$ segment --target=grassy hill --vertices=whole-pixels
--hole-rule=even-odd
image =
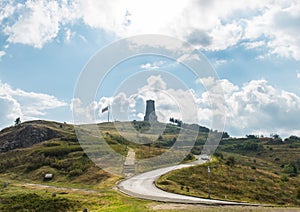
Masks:
[[[155,128],[150,130],[150,125],[146,122],[128,122],[106,123],[98,124],[96,128],[91,125],[86,125],[78,126],[77,129],[83,135],[82,139],[84,142],[80,144],[77,139],[75,132],[74,126],[64,123],[51,122],[38,120],[23,123],[17,126],[10,127],[5,129],[0,132],[0,173],[2,172],[25,176],[31,179],[37,179],[47,172],[56,174],[55,180],[72,180],[82,175],[92,176],[89,170],[95,171],[97,169],[90,160],[88,156],[95,155],[100,158],[105,158],[100,154],[105,154],[107,147],[99,145],[98,139],[101,134],[108,146],[125,158],[128,148],[134,149],[136,154],[136,159],[144,159],[159,155],[167,151],[176,141],[180,128],[173,125],[158,123]],[[148,166],[143,166],[137,167],[139,171],[144,171],[152,168],[150,163]],[[203,133],[199,135],[199,139],[204,141],[207,133]],[[156,130],[160,130],[165,129],[158,137]],[[203,126],[200,130],[206,129]],[[192,126],[186,125],[187,128]],[[190,154],[189,158],[193,157]],[[84,148],[85,152],[81,149]]]
[[[7,128],[0,132],[0,145],[3,145],[3,141],[6,137],[6,143],[10,143],[14,142],[15,149],[0,153],[0,176],[15,180],[21,180],[24,182],[43,182],[43,178],[46,173],[51,173],[55,175],[51,183],[59,183],[63,184],[64,182],[86,184],[85,187],[90,187],[100,182],[113,177],[99,168],[86,156],[77,140],[73,125],[64,124],[55,122],[41,121],[34,121],[23,123],[19,126]],[[50,132],[45,137],[44,132]],[[17,147],[24,147],[22,148],[15,148]]]
[[[265,139],[230,139],[222,141],[217,151],[216,156],[210,163],[185,169],[175,171],[168,173],[160,178],[157,183],[160,188],[168,191],[195,196],[208,198],[208,183],[210,188],[211,198],[217,199],[271,204],[275,205],[300,206],[300,177],[298,173],[300,169],[300,138],[292,136],[284,141],[275,141],[271,138]],[[209,178],[207,166],[210,166],[210,176]]]
[[[17,126],[9,127],[0,131],[0,211],[17,211],[25,208],[37,211],[45,211],[45,204],[48,211],[55,211],[78,210],[85,207],[96,210],[123,211],[147,211],[146,205],[150,201],[143,201],[128,197],[118,193],[113,188],[116,182],[123,177],[113,175],[97,167],[86,155],[76,137],[74,126],[64,123],[38,120],[36,121],[25,122]],[[140,159],[153,157],[166,151],[176,140],[180,129],[172,125],[156,126],[159,127],[165,127],[165,130],[157,141],[149,143],[140,144],[129,140],[131,136],[136,139],[136,132],[129,131],[132,127],[138,130],[141,141],[147,141],[154,140],[155,135],[150,130],[149,124],[142,122],[128,122],[126,123],[118,123],[122,125],[122,133],[126,133],[126,139],[120,135],[120,130],[116,128],[115,123],[99,123],[96,130],[86,125],[83,127],[79,126],[79,130],[86,130],[85,134],[88,135],[85,141],[92,143],[100,133],[111,147],[122,155],[127,155],[127,147],[134,149],[136,153],[136,157]],[[96,192],[73,191],[66,188],[78,188],[95,190]],[[55,177],[49,181],[44,181],[44,175],[51,172]],[[46,188],[42,187],[32,187],[31,183],[39,185],[55,186]],[[51,196],[54,191],[58,195],[54,198]],[[56,187],[64,187],[63,191],[56,189]],[[204,134],[198,138],[204,139]],[[36,207],[40,204],[40,208]]]
[[[116,182],[123,177],[113,175],[101,169],[94,164],[83,150],[77,138],[73,125],[55,122],[38,120],[23,123],[0,131],[0,211],[17,211],[23,208],[36,209],[37,205],[48,205],[51,211],[81,210],[86,207],[93,211],[153,211],[147,208],[151,201],[144,201],[125,196],[117,192],[113,188]],[[272,139],[228,139],[221,141],[218,151],[217,160],[211,164],[211,197],[215,198],[288,205],[299,205],[299,189],[300,182],[298,174],[300,154],[298,137],[291,137],[283,142]],[[160,155],[165,152],[177,141],[180,130],[199,133],[196,139],[195,145],[192,149],[192,153],[196,154],[200,153],[207,137],[208,128],[191,125],[183,125],[182,128],[169,124],[158,123],[152,130],[147,122],[135,122],[99,123],[96,129],[88,125],[78,127],[85,134],[84,141],[88,144],[94,145],[99,132],[112,149],[126,157],[128,147],[134,150],[138,159],[145,159]],[[159,180],[158,184],[164,189],[186,194],[206,197],[207,193],[207,169],[206,165],[184,170],[180,170],[168,174]],[[44,176],[47,172],[55,175],[51,181],[44,181]],[[51,187],[32,186],[31,183],[46,185]],[[88,189],[92,191],[81,190],[75,191],[69,188]],[[191,161],[194,157],[190,154],[186,159]],[[56,198],[52,197],[52,192],[56,192]],[[141,171],[145,170],[150,167],[141,167]],[[41,206],[38,211],[46,210]],[[157,132],[162,130],[158,136]]]
[[[26,209],[37,211],[79,211],[86,207],[92,210],[98,210],[100,209],[112,211],[140,211],[146,210],[145,202],[133,199],[120,194],[112,189],[116,182],[122,178],[120,176],[116,176],[104,171],[95,165],[87,156],[78,142],[73,125],[47,121],[32,121],[23,123],[17,126],[6,128],[0,132],[0,211],[22,211]],[[111,146],[122,154],[126,156],[126,141],[119,136],[112,123],[99,124],[100,131],[107,137],[107,141]],[[97,192],[74,191],[67,189],[69,188],[93,189]],[[49,181],[44,181],[44,174],[49,173],[54,174],[54,178]],[[45,188],[43,187],[33,187],[28,183],[41,184],[54,187]],[[52,198],[52,193],[56,193],[56,197]],[[65,189],[56,189],[60,187]],[[91,134],[96,133],[91,131]]]

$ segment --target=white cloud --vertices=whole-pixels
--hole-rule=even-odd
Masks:
[[[159,68],[159,67],[149,63],[145,63],[147,64],[143,64],[139,67],[141,67],[141,69],[150,70],[154,70]]]
[[[296,75],[299,80],[300,78],[300,74],[299,71]]]
[[[297,131],[300,127],[300,125],[297,117],[300,112],[300,97],[293,93],[278,89],[268,84],[267,80],[253,80],[239,87],[226,80],[221,80],[220,82],[223,88],[225,99],[226,100],[227,116],[226,130],[227,130],[234,135],[241,136],[246,134],[259,132],[278,133],[287,136]],[[209,102],[208,93],[204,92],[198,100],[202,113],[206,113],[205,117],[200,121],[205,121],[212,117],[207,117],[207,114],[211,114],[211,110],[207,102]]]
[[[98,106],[97,102],[94,101],[88,105],[83,105],[81,100],[77,98],[75,98],[71,100],[71,102],[70,107],[73,112],[75,119],[75,124],[79,124],[77,123],[84,124],[93,123],[94,119],[94,112],[98,107]]]
[[[266,45],[265,41],[254,41],[252,42],[248,42],[241,44],[243,45],[248,49],[252,49],[264,46]]]
[[[0,59],[7,53],[4,51],[0,51]]]
[[[13,14],[15,10],[15,8],[18,6],[14,6],[10,3],[6,5],[2,5],[2,3],[0,3],[1,8],[0,13],[0,23],[6,18],[7,18]]]
[[[160,75],[156,76],[150,76],[147,80],[147,87],[142,88],[142,89],[153,90],[165,90],[167,88],[167,84],[162,79]]]
[[[66,35],[65,40],[68,41],[70,40],[74,33],[72,33],[70,29],[67,29],[66,31]]]
[[[82,0],[77,0],[76,2],[75,0],[77,7],[78,17],[82,18],[85,23],[90,26],[94,28],[102,28],[109,31],[117,31],[122,30],[122,26],[126,13],[126,11],[124,7],[124,3],[122,4],[121,5],[121,1],[113,1],[103,0],[105,1],[89,0],[86,1]]]
[[[122,1],[96,0],[53,1],[40,0],[38,1],[27,1],[23,3],[4,5],[0,12],[0,21],[12,16],[17,16],[12,23],[5,25],[4,31],[8,36],[8,42],[25,44],[40,48],[45,44],[58,36],[58,32],[67,24],[72,24],[81,20],[87,25],[93,28],[100,28],[113,33],[120,37],[125,37],[140,34],[165,34],[189,41],[195,46],[208,50],[220,50],[246,42],[246,48],[265,47],[270,55],[274,54],[284,57],[289,57],[300,60],[300,52],[298,30],[298,25],[300,18],[300,4],[295,1],[275,1],[270,0],[260,1],[235,0],[230,2],[213,0],[208,2],[200,0],[183,1],[179,0],[154,0],[150,2],[131,0]],[[70,31],[65,31],[67,39]]]
[[[224,65],[228,63],[228,61],[223,59],[218,59],[220,60],[217,60],[214,62],[214,66],[217,67]]]
[[[146,70],[156,70],[160,68],[164,63],[165,65],[165,62],[163,61],[157,61],[157,62],[142,64],[140,67],[141,69]]]
[[[240,25],[240,24],[234,21],[232,23],[224,25],[219,25],[212,29],[211,34],[211,35],[213,38],[212,44],[210,45],[208,49],[217,50],[222,50],[235,45],[242,39],[243,32],[243,28]]]
[[[179,63],[183,63],[185,64],[189,62],[197,61],[201,61],[202,59],[198,52],[196,52],[186,51],[185,49],[183,50],[189,53],[187,53],[181,54],[183,55],[179,57],[176,62]]]
[[[208,77],[206,78],[198,78],[196,81],[196,83],[200,84],[200,83],[204,85],[205,87],[209,87],[213,86],[216,82],[216,79],[212,77]]]
[[[23,5],[19,3],[15,13],[20,13],[16,21],[12,25],[8,25],[4,28],[4,32],[8,37],[7,41],[11,43],[20,43],[33,46],[37,48],[42,48],[46,43],[51,41],[57,36],[61,26],[75,18],[76,14],[73,5],[68,5],[66,1],[64,1],[60,4],[56,1],[49,1],[42,0],[38,1],[26,1]]]
[[[74,98],[72,99],[70,104],[70,108],[73,113],[75,124],[85,124],[97,122],[102,121],[106,121],[107,119],[107,115],[102,113],[102,109],[112,104],[114,97],[103,97],[98,101],[93,101],[89,103],[85,104],[78,98]]]
[[[245,38],[253,40],[260,39],[261,36],[267,37],[266,44],[270,51],[268,52],[271,54],[275,54],[284,57],[290,57],[295,59],[300,60],[300,51],[299,44],[300,40],[298,34],[298,29],[300,18],[300,4],[294,1],[290,1],[288,2],[277,2],[277,4],[270,7],[263,13],[248,20],[247,21],[247,26],[245,32]]]
[[[177,118],[182,119],[187,122],[197,123],[197,111],[194,100],[194,95],[192,90],[176,89],[172,89],[163,79],[160,75],[155,76],[150,76],[145,83],[145,85],[141,87],[133,94],[127,94],[123,92],[119,92],[115,97],[103,97],[97,102],[92,102],[87,105],[83,105],[82,102],[77,99],[72,101],[71,107],[76,111],[77,120],[86,123],[90,121],[107,121],[107,114],[102,114],[101,109],[109,104],[111,105],[111,114],[112,118],[121,121],[134,120],[143,120],[145,109],[145,104],[146,100],[151,99],[155,100],[156,104],[156,109],[159,121],[167,122],[171,116]]]
[[[6,126],[7,122],[12,123],[16,117],[20,116],[23,120],[36,119],[41,118],[46,115],[48,110],[54,109],[68,105],[66,103],[57,99],[56,97],[46,94],[31,92],[27,92],[20,89],[14,89],[9,85],[0,81],[0,85],[1,111],[1,119],[8,121],[1,124],[0,128]]]
[[[107,114],[102,114],[101,109],[109,104],[112,104],[112,116],[119,121],[130,120],[143,120],[145,109],[145,103],[147,99],[154,99],[159,121],[168,122],[170,117],[178,118],[188,123],[197,123],[211,128],[212,121],[212,117],[215,116],[216,120],[223,117],[222,114],[226,112],[226,126],[225,130],[234,136],[243,136],[247,134],[254,134],[263,133],[268,136],[271,133],[277,133],[284,137],[298,133],[300,126],[299,120],[300,106],[300,97],[293,93],[275,88],[265,80],[253,80],[240,86],[235,85],[229,81],[224,79],[217,83],[216,79],[210,78],[198,79],[197,83],[204,83],[209,90],[200,94],[191,89],[173,89],[160,75],[149,77],[145,85],[138,89],[135,94],[129,95],[121,92],[114,97],[103,97],[97,102],[92,103],[80,111],[83,116],[89,115],[98,114],[97,118],[91,117],[90,120],[107,121]],[[220,95],[223,95],[225,99],[225,106],[222,101],[218,102]],[[215,97],[214,104],[215,110],[213,115],[212,105],[212,101]],[[222,86],[221,90],[218,85]]]
[[[0,93],[0,109],[1,107],[0,113],[1,123],[0,128],[10,126],[8,125],[13,125],[14,121],[17,117],[20,117],[22,121],[23,120],[23,116],[20,105],[16,100],[11,97],[11,96]]]

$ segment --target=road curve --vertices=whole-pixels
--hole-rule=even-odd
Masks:
[[[179,169],[192,166],[199,164],[205,163],[205,161],[198,159],[199,160],[186,164],[182,164],[164,168],[154,170],[137,175],[136,175],[118,183],[117,186],[118,190],[128,195],[139,198],[145,199],[165,202],[182,203],[194,203],[205,204],[228,205],[247,205],[258,206],[257,204],[253,204],[234,202],[217,200],[200,198],[189,196],[171,193],[162,190],[156,187],[155,182],[160,176],[164,174],[173,170]]]

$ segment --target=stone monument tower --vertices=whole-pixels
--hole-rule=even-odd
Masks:
[[[146,103],[146,110],[144,118],[144,121],[156,122],[157,121],[157,117],[155,111],[155,101],[153,100],[147,100]]]

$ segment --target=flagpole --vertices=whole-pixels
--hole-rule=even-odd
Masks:
[[[109,123],[109,119],[110,109],[110,105],[108,105],[108,121]]]

